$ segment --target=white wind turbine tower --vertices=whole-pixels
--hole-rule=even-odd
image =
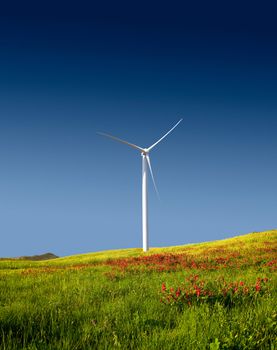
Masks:
[[[180,119],[170,130],[151,146],[147,148],[143,148],[136,145],[123,140],[111,135],[105,133],[99,132],[97,134],[108,137],[116,141],[120,142],[129,146],[141,152],[142,160],[142,225],[143,247],[143,252],[147,252],[149,247],[148,244],[148,201],[147,178],[147,166],[148,166],[157,195],[159,195],[156,184],[154,178],[150,160],[149,153],[155,146],[165,138],[168,134],[172,132],[183,119]]]

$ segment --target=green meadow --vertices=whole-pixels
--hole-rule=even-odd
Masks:
[[[165,248],[153,248],[147,253],[143,253],[141,249],[130,249],[92,253],[41,261],[35,261],[11,259],[0,260],[0,349],[71,349],[213,349],[276,349],[277,320],[276,299],[276,269],[277,229],[271,231],[252,233],[225,240]]]

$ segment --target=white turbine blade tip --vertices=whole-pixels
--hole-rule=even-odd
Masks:
[[[171,129],[156,142],[147,149],[148,151],[148,152],[152,149],[160,142],[175,129],[183,119],[181,118]]]

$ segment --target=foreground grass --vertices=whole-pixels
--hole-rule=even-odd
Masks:
[[[228,240],[176,247],[151,249],[145,256],[140,249],[133,249],[86,254],[40,262],[7,260],[0,262],[0,349],[197,349],[273,349],[276,342],[276,256],[277,230],[236,237]],[[213,296],[201,298],[194,294],[189,304],[185,298],[181,299],[174,294],[177,289],[182,287],[187,278],[198,278],[213,291]],[[234,299],[237,294],[231,290],[227,300],[221,292],[223,277],[226,284],[240,281],[251,290]],[[268,278],[263,294],[257,287],[257,278]],[[214,299],[217,292],[223,299]],[[160,290],[166,285],[166,295]],[[169,294],[174,295],[167,300]]]

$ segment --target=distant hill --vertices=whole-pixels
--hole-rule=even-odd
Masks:
[[[17,259],[24,260],[30,260],[34,261],[47,260],[58,258],[58,256],[52,253],[48,253],[50,252],[39,255],[27,256],[22,256]]]

